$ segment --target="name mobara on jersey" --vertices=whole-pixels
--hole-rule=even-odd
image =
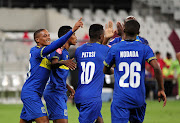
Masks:
[[[138,51],[120,51],[120,56],[121,58],[130,57],[139,57],[139,55]]]
[[[95,57],[95,53],[97,52],[93,51],[91,52],[82,52],[82,58],[93,57]]]

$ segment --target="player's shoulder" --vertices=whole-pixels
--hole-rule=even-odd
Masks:
[[[31,52],[37,52],[42,50],[40,49],[44,48],[39,46],[35,46],[31,48],[30,51]]]
[[[138,37],[140,41],[144,44],[149,45],[149,43],[146,38],[142,37],[138,35],[137,37]]]

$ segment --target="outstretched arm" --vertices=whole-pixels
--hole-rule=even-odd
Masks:
[[[83,27],[83,22],[81,21],[82,19],[81,17],[76,23],[72,29],[73,30],[71,30],[61,37],[55,41],[53,42],[49,45],[45,47],[44,46],[44,50],[43,48],[41,52],[41,57],[46,56],[57,49],[58,48],[63,46],[66,42],[72,35],[73,33],[81,27]]]
[[[71,69],[71,70],[75,70],[76,66],[76,63],[73,62],[74,58],[66,60],[58,61],[58,59],[53,59],[52,62],[52,69],[55,69],[60,67],[58,66],[64,65]]]
[[[155,75],[155,77],[158,83],[158,99],[159,103],[161,100],[161,98],[164,102],[163,106],[167,105],[166,104],[167,99],[166,101],[166,95],[164,91],[164,86],[162,72],[158,64],[157,60],[153,59],[155,60],[150,61],[150,65],[153,67]]]

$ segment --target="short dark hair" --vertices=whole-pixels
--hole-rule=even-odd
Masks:
[[[166,55],[168,57],[166,58],[171,58],[172,57],[170,53],[168,51]]]
[[[66,34],[68,31],[72,29],[72,27],[70,26],[61,26],[58,31],[58,36],[59,38]]]
[[[103,34],[104,30],[102,25],[100,24],[92,24],[89,29],[89,35],[91,39],[99,39],[101,34]]]
[[[158,51],[157,50],[155,54],[158,55],[161,53]]]
[[[42,31],[47,29],[39,29],[35,31],[34,34],[34,41],[36,42],[37,35]]]
[[[125,30],[124,31],[127,35],[132,36],[139,34],[140,25],[137,20],[135,20],[131,19],[133,20],[128,20],[125,24]]]

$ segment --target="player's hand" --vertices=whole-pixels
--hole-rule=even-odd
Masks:
[[[72,27],[72,32],[74,32],[80,28],[80,27],[83,28],[82,16],[75,24],[73,28]]]
[[[105,25],[105,38],[109,38],[108,39],[113,37],[115,33],[115,31],[113,29],[113,22],[111,21],[109,21],[108,24]]]
[[[162,99],[164,103],[163,104],[163,108],[165,106],[167,101],[165,92],[163,91],[165,90],[159,90],[158,93],[158,100],[160,103],[161,99]]]
[[[117,33],[119,36],[123,36],[124,32],[123,28],[123,24],[122,24],[119,22],[118,21],[116,25],[117,27]]]
[[[64,65],[68,67],[69,69],[74,70],[76,69],[76,64],[77,63],[73,62],[74,58],[68,60],[64,60]]]
[[[70,97],[72,99],[73,99],[75,94],[75,90],[70,87],[69,86],[68,90],[70,94],[69,98]]]

